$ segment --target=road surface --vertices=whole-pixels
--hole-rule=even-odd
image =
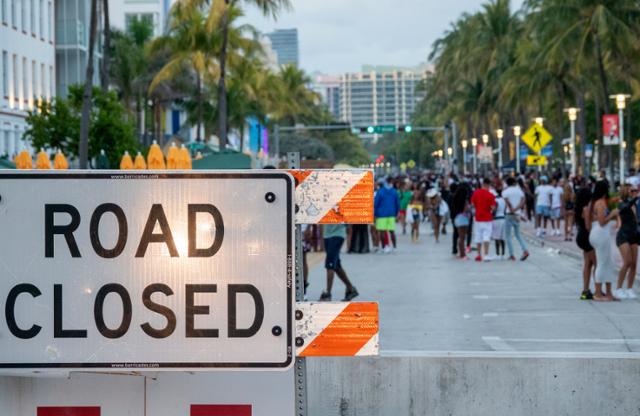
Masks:
[[[380,305],[380,347],[382,352],[449,351],[594,352],[640,352],[640,301],[601,303],[578,300],[581,289],[581,263],[570,256],[559,254],[554,248],[530,246],[531,257],[525,262],[500,261],[485,263],[457,260],[451,256],[451,234],[445,235],[437,245],[424,226],[420,243],[413,244],[407,236],[399,236],[398,250],[390,254],[343,254],[343,265],[360,292],[359,301],[377,301]],[[321,262],[310,273],[309,300],[317,300],[325,284],[325,271]],[[336,278],[332,298],[337,301],[343,297],[344,287]]]

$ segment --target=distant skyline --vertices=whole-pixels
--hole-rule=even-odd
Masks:
[[[433,42],[440,37],[462,13],[478,11],[486,1],[475,0],[359,0],[291,0],[293,7],[291,11],[281,13],[277,21],[264,17],[257,9],[249,8],[246,12],[245,21],[265,33],[277,29],[297,28],[299,33],[301,67],[310,73],[317,71],[330,74],[360,71],[362,65],[416,66],[427,61]],[[512,8],[519,9],[524,0],[512,0]]]

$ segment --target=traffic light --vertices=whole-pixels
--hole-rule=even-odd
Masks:
[[[365,134],[373,134],[396,133],[394,132],[403,133],[410,133],[413,131],[413,127],[410,125],[402,125],[398,126],[394,125],[373,125],[365,127],[360,127],[359,129],[360,133]]]
[[[398,128],[398,132],[411,133],[413,129],[412,126],[413,125],[406,125],[402,126],[399,126]]]

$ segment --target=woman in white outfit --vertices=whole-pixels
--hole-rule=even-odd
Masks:
[[[614,223],[618,218],[618,209],[609,211],[608,207],[609,193],[608,183],[605,181],[600,181],[596,183],[591,204],[592,213],[591,217],[593,220],[589,237],[589,242],[595,248],[597,262],[595,273],[595,287],[596,291],[593,297],[594,301],[612,301],[619,300],[612,295],[612,284],[616,276],[611,248],[612,234]],[[606,286],[606,293],[603,293],[602,288],[603,282]]]

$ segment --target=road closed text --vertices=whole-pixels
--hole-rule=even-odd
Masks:
[[[227,283],[223,276],[209,276],[196,282],[177,279],[179,286],[159,275],[155,278],[147,277],[144,286],[135,281],[135,276],[129,277],[137,289],[128,288],[122,280],[101,282],[91,292],[92,310],[78,312],[92,317],[81,321],[87,323],[84,327],[73,326],[63,312],[78,309],[68,305],[78,302],[77,287],[68,288],[64,285],[74,279],[65,279],[63,284],[54,276],[45,287],[40,279],[38,283],[25,281],[14,284],[5,295],[5,318],[7,329],[14,337],[27,340],[42,336],[43,327],[50,326],[54,338],[88,338],[88,325],[94,325],[98,333],[106,339],[117,339],[135,331],[150,338],[161,339],[179,335],[188,338],[251,338],[259,332],[263,324],[265,311],[263,296],[255,285],[248,283]],[[149,207],[141,234],[133,235],[126,209],[114,203],[104,203],[87,212],[82,212],[72,204],[44,204],[44,252],[32,254],[49,259],[64,257],[69,264],[95,254],[106,261],[114,261],[122,256],[131,256],[130,262],[143,261],[152,245],[162,245],[170,257],[211,258],[218,254],[224,242],[224,220],[218,208],[211,204],[185,204],[187,240],[185,253],[180,253],[177,247],[173,228],[162,204],[153,204]],[[44,300],[53,306],[49,319],[39,318],[18,317],[16,311],[32,308],[35,303]],[[199,241],[198,225],[200,220],[212,224],[209,241]],[[218,327],[203,323],[207,316],[217,315],[226,317],[224,326]],[[89,244],[78,244],[80,233],[88,231]],[[184,334],[176,334],[179,318],[184,320]],[[106,227],[113,238],[101,240],[105,233],[101,227]],[[173,309],[167,304],[184,305],[184,310]],[[112,312],[106,317],[107,304]],[[174,301],[176,297],[181,297],[180,302]],[[79,227],[87,222],[89,227]],[[153,273],[162,273],[161,268]],[[114,316],[113,310],[120,311]]]

